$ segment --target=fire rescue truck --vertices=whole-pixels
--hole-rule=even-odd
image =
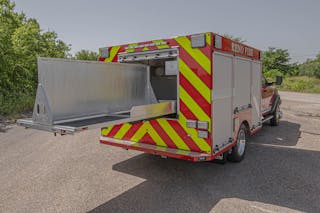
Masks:
[[[99,61],[81,61],[64,59],[38,58],[38,88],[32,118],[17,120],[21,126],[52,132],[60,135],[71,134],[92,128],[101,128],[100,143],[144,152],[162,156],[192,161],[209,161],[217,159],[239,162],[244,158],[246,145],[248,137],[260,130],[268,120],[272,126],[277,126],[281,117],[280,105],[281,99],[273,84],[281,84],[283,78],[277,77],[275,82],[268,83],[262,74],[261,51],[214,33],[210,32],[171,38],[101,48]]]

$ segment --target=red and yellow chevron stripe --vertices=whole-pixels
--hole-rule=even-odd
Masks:
[[[118,52],[136,52],[175,47],[179,47],[179,56],[178,60],[179,74],[179,119],[174,119],[161,118],[148,121],[131,124],[127,123],[113,126],[102,129],[102,135],[108,137],[125,140],[156,145],[160,147],[167,147],[190,151],[202,152],[207,153],[211,153],[211,136],[209,133],[209,138],[204,139],[199,137],[196,129],[186,127],[186,121],[190,119],[209,122],[209,131],[211,132],[211,117],[212,112],[211,108],[212,70],[212,33],[206,33],[206,46],[202,48],[191,48],[191,36],[183,36],[165,40],[155,40],[151,42],[157,44],[166,42],[166,45],[152,46],[140,48],[133,48],[142,45],[151,43],[149,42],[139,43],[122,46],[114,46],[109,49],[110,57],[104,60],[107,62],[116,61]]]

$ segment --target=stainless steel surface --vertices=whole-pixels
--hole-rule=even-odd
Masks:
[[[109,51],[108,47],[104,47],[99,49],[100,53],[100,56],[104,58],[108,58],[109,56]]]
[[[31,119],[21,119],[17,121],[18,124],[27,128],[31,128],[41,130],[62,134],[71,134],[85,130],[98,128],[110,126],[123,123],[132,122],[154,118],[172,114],[176,113],[175,101],[165,102],[154,104],[145,105],[132,107],[130,113],[114,114],[108,115],[101,117],[95,117],[74,121],[70,121],[54,125],[46,124],[39,123]]]
[[[198,137],[201,138],[208,138],[209,134],[208,131],[200,130],[196,131],[198,132]]]
[[[238,134],[237,145],[238,153],[241,157],[244,153],[246,144],[246,138],[245,131],[242,129],[241,128]]]
[[[178,61],[176,60],[172,60],[174,61],[165,61],[165,75],[178,75],[179,70],[178,67]]]
[[[273,117],[273,115],[269,115],[271,116],[265,117],[262,121],[262,123],[264,123],[272,119]]]
[[[26,127],[61,133],[71,133],[92,127],[101,127],[126,122],[131,122],[176,113],[176,101],[172,101],[157,103],[154,93],[150,84],[150,78],[149,67],[145,65],[131,64],[107,63],[58,59],[38,58],[38,66],[39,82],[33,115],[32,119],[26,119],[18,120],[18,124]]]
[[[201,48],[206,46],[206,39],[205,34],[198,34],[196,35],[192,35],[191,38],[191,44],[192,48]]]
[[[125,140],[121,140],[113,138],[101,136],[100,139],[102,141],[106,141],[111,142],[116,144],[120,144],[128,146],[136,146],[147,149],[151,150],[160,151],[164,151],[168,153],[181,155],[193,157],[197,158],[200,157],[210,157],[210,155],[205,153],[190,151],[183,150],[166,147],[163,147],[155,145],[143,143],[136,142]]]
[[[150,83],[148,77],[148,67],[143,65],[129,64],[109,63],[82,61],[60,59],[38,58],[39,87],[44,88],[39,92],[44,94],[46,100],[42,97],[38,97],[38,93],[35,105],[44,105],[48,104],[45,111],[52,114],[52,118],[47,120],[39,119],[40,115],[34,112],[33,120],[46,124],[58,123],[63,120],[70,119],[76,119],[87,116],[112,113],[119,111],[130,110],[133,106],[157,103],[150,88]]]
[[[118,61],[121,62],[139,61],[144,60],[158,59],[167,58],[174,58],[178,56],[178,51],[176,48],[172,48],[170,49],[163,49],[152,51],[139,52],[129,53],[119,53],[118,57]]]
[[[155,97],[150,89],[148,67],[143,65],[93,62],[58,59],[38,58],[38,67],[39,83],[33,117],[34,120],[40,123],[47,124],[57,123],[62,120],[71,119],[87,116],[111,113],[119,111],[130,110],[132,106],[156,103]]]
[[[232,118],[233,111],[232,107],[233,95],[233,78],[234,74],[233,63],[233,57],[234,56],[218,52],[214,52],[212,62],[213,69],[212,94],[212,126],[211,124],[213,138],[212,145],[214,147],[223,147],[227,143],[229,138],[233,136],[233,116]]]
[[[197,128],[199,129],[203,129],[207,130],[209,127],[209,125],[207,121],[198,121],[197,124]]]
[[[222,37],[220,35],[216,35],[214,36],[214,40],[215,44],[214,42],[215,48],[221,49],[222,47]]]
[[[186,126],[189,128],[197,128],[197,121],[195,120],[187,120],[186,122]]]

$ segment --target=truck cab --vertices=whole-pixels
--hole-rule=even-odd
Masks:
[[[280,108],[281,101],[280,96],[277,89],[276,89],[275,85],[281,85],[282,83],[282,77],[280,76],[276,76],[276,81],[274,82],[268,82],[264,75],[262,73],[261,86],[262,86],[261,91],[261,102],[262,114],[265,118],[269,116],[273,116],[273,119],[270,119],[270,124],[275,126],[279,124],[279,118],[281,117]]]

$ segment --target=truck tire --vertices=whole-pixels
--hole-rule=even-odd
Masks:
[[[232,148],[231,152],[228,156],[228,160],[234,162],[238,162],[242,161],[245,155],[245,151],[247,138],[247,130],[245,125],[243,124],[241,124],[241,125],[238,132],[237,139],[237,144]]]
[[[273,115],[273,117],[270,121],[270,125],[273,126],[278,126],[280,121],[280,109],[279,105],[277,105],[275,110],[274,111],[272,115]]]

